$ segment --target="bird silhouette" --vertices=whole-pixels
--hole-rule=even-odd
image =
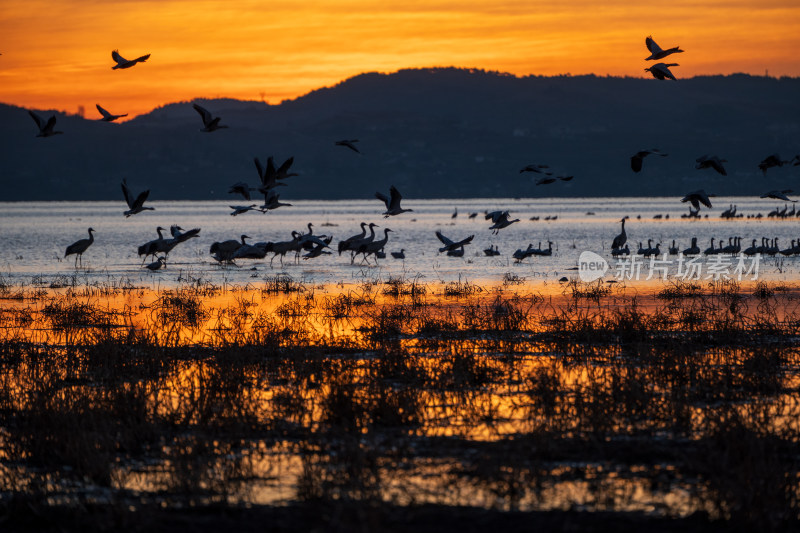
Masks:
[[[397,188],[393,184],[390,188],[390,198],[380,192],[375,192],[375,197],[380,200],[383,201],[386,206],[386,210],[383,214],[385,219],[386,218],[407,212],[413,211],[413,209],[405,209],[400,206],[402,196]]]
[[[109,112],[103,108],[98,104],[96,104],[97,110],[101,113],[102,117],[99,121],[111,122],[123,117],[128,116],[128,114],[114,115]]]
[[[82,255],[94,241],[93,233],[94,231],[92,227],[88,228],[89,238],[81,239],[70,245],[66,248],[65,257],[76,253],[75,264],[77,268],[79,260],[82,265]]]
[[[140,62],[145,62],[150,56],[150,54],[144,55],[132,60],[128,60],[124,58],[119,54],[118,50],[114,49],[111,54],[113,59],[117,64],[111,68],[114,70],[119,69],[126,69],[132,67],[136,64]]]
[[[669,79],[676,80],[675,76],[672,73],[668,68],[674,66],[680,66],[677,64],[671,64],[657,63],[650,67],[644,69],[645,71],[649,71],[655,79],[662,80]]]
[[[124,196],[129,209],[123,213],[127,217],[137,214],[145,210],[156,210],[152,207],[144,207],[143,204],[146,201],[150,191],[146,190],[140,193],[137,197],[133,197],[128,187],[125,179],[123,179],[121,185]]]
[[[463,251],[463,246],[470,243],[473,239],[475,235],[470,235],[470,236],[457,242],[454,241],[445,236],[438,230],[435,233],[437,237],[444,245],[443,247],[439,248],[439,252],[449,252],[454,251],[460,247]]]
[[[659,60],[670,55],[674,53],[680,53],[685,52],[677,46],[666,50],[661,49],[652,38],[650,35],[646,39],[646,46],[651,53],[651,55],[644,60]]]
[[[337,141],[336,140],[335,145],[339,146],[343,146],[349,148],[357,153],[361,153],[355,145],[354,143],[359,142],[358,139],[352,139],[350,140],[343,140]]]
[[[713,168],[715,171],[724,176],[727,176],[727,173],[722,163],[727,162],[727,160],[718,158],[716,155],[712,156],[704,155],[696,159],[697,164],[695,169],[700,169]]]
[[[651,149],[649,150],[643,150],[639,151],[631,157],[631,169],[635,172],[640,172],[642,169],[643,159],[647,156],[651,154],[655,154],[664,157],[668,155],[668,154],[660,152],[658,149]]]
[[[690,202],[694,208],[699,210],[701,204],[709,208],[713,208],[709,198],[715,195],[705,193],[703,189],[691,192],[684,196],[684,198],[680,201],[685,202]]]
[[[193,108],[201,115],[204,126],[200,131],[205,132],[213,132],[224,128],[228,128],[228,126],[219,124],[220,121],[220,117],[215,117],[207,110],[194,102]]]
[[[39,133],[35,137],[48,137],[59,134],[63,134],[63,132],[54,130],[56,122],[56,116],[52,115],[46,122],[41,116],[29,110],[28,113],[36,123],[39,129]]]
[[[797,202],[797,200],[792,200],[785,195],[793,193],[793,191],[788,189],[786,190],[772,190],[768,192],[761,195],[760,198],[768,198],[777,199],[790,202]]]

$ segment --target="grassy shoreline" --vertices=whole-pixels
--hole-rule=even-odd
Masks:
[[[0,301],[0,519],[23,529],[26,517],[70,516],[61,526],[77,528],[98,516],[98,528],[136,529],[145,509],[161,508],[177,520],[253,520],[265,514],[293,512],[319,505],[333,512],[315,517],[315,527],[403,528],[420,523],[397,518],[404,510],[429,515],[445,530],[456,530],[452,518],[465,511],[502,522],[525,520],[647,524],[665,530],[712,527],[776,530],[797,526],[800,509],[800,350],[800,290],[789,284],[668,285],[649,290],[571,283],[550,292],[516,281],[487,288],[467,281],[435,286],[402,279],[351,286],[309,287],[280,277],[253,287],[190,286],[154,292],[128,287],[2,287]],[[353,511],[342,521],[342,509]]]

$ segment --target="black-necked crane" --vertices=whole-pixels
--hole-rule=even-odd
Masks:
[[[119,115],[112,114],[98,104],[95,106],[102,116],[100,121],[111,122],[123,117],[128,116],[128,113]]]
[[[39,132],[35,137],[44,137],[42,138],[53,136],[58,134],[62,134],[65,132],[54,130],[56,122],[56,116],[53,115],[46,121],[39,115],[34,112],[29,110],[28,112],[39,128]]]
[[[155,210],[155,208],[143,206],[149,194],[149,190],[144,191],[134,198],[127,185],[126,179],[123,178],[121,185],[124,196],[129,209],[123,213],[127,217],[137,214],[145,210]]]
[[[204,127],[199,130],[203,132],[212,132],[226,128],[229,126],[220,124],[221,117],[214,117],[211,112],[196,103],[193,103],[193,107],[200,115],[202,119]]]
[[[92,227],[88,228],[89,238],[81,239],[70,245],[66,248],[65,257],[74,254],[76,255],[75,262],[75,266],[77,267],[80,260],[82,266],[82,254],[93,244],[94,240],[93,233],[95,231]]]
[[[679,66],[679,64],[672,64],[658,63],[650,67],[644,69],[645,71],[649,71],[653,77],[659,80],[664,80],[669,79],[676,80],[675,76],[672,73],[668,67]]]
[[[386,210],[383,214],[385,218],[401,214],[405,212],[410,212],[414,209],[405,209],[400,206],[400,203],[403,197],[397,188],[393,184],[390,188],[390,197],[388,197],[384,194],[380,192],[375,193],[376,198],[384,202]]]

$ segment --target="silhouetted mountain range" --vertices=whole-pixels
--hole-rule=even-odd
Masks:
[[[773,167],[764,178],[757,164],[775,151],[788,160],[800,151],[800,78],[772,78],[743,75],[698,77],[676,81],[588,76],[520,77],[483,71],[447,68],[403,70],[392,74],[366,73],[279,105],[227,99],[197,100],[230,128],[209,134],[200,132],[201,119],[188,102],[170,104],[119,125],[58,113],[57,128],[66,134],[36,139],[36,126],[23,108],[0,104],[1,200],[122,200],[119,184],[124,176],[134,190],[151,189],[150,199],[220,199],[242,202],[226,191],[233,182],[246,181],[255,187],[258,178],[252,158],[273,155],[278,163],[293,155],[296,173],[280,191],[282,200],[305,198],[368,198],[394,184],[409,198],[440,197],[496,197],[678,195],[701,187],[719,195],[758,194],[770,189],[791,188],[800,176],[800,166]],[[573,181],[535,187],[536,174],[518,172],[527,164],[547,164],[555,173],[574,175]],[[728,177],[694,167],[696,158],[707,153],[727,160]],[[641,174],[630,171],[630,158],[637,150],[657,148],[670,154],[667,158],[647,157]],[[360,154],[333,144],[338,139],[359,139]]]

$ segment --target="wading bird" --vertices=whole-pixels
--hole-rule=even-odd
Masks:
[[[722,163],[727,162],[727,160],[718,158],[716,155],[712,156],[704,155],[696,159],[697,164],[695,169],[700,169],[713,168],[715,171],[724,176],[727,176],[727,173]]]
[[[675,66],[679,66],[679,64],[670,64],[658,63],[650,67],[643,69],[650,72],[655,79],[662,80],[669,79],[676,80],[675,76],[670,72],[669,67]]]
[[[161,269],[162,267],[166,267],[166,258],[164,257],[158,257],[155,261],[146,265],[146,268],[152,271],[156,271]]]
[[[143,205],[147,198],[150,191],[146,190],[142,192],[134,199],[128,188],[125,177],[123,178],[121,186],[127,204],[129,209],[123,213],[127,217],[137,214],[145,210],[156,210],[152,207],[144,207]]]
[[[644,60],[659,60],[670,55],[674,53],[680,53],[685,52],[677,46],[666,50],[661,49],[652,38],[650,35],[646,39],[646,46],[651,53],[651,55]]]
[[[392,216],[401,214],[405,212],[410,212],[414,209],[405,209],[401,208],[400,203],[402,199],[402,196],[397,188],[393,184],[390,188],[391,199],[381,192],[375,192],[375,197],[380,200],[383,201],[386,206],[386,210],[383,214],[385,219]]]
[[[117,64],[111,68],[114,70],[119,69],[125,69],[129,68],[133,66],[139,62],[145,62],[150,56],[150,54],[145,55],[137,58],[133,60],[127,60],[120,55],[117,50],[113,50],[111,55],[113,59]]]
[[[219,129],[228,128],[228,126],[219,124],[221,117],[215,117],[207,110],[194,102],[193,108],[201,115],[204,126],[200,131],[205,132],[213,132]]]
[[[361,153],[354,144],[354,143],[359,142],[358,139],[351,139],[349,140],[343,140],[337,141],[336,140],[335,145],[349,148],[357,153]]]
[[[612,242],[612,250],[621,248],[627,241],[627,235],[625,229],[625,220],[629,217],[625,216],[621,220],[621,233],[614,238]]]
[[[70,245],[66,248],[65,257],[76,253],[75,264],[76,268],[80,260],[82,266],[82,255],[94,241],[93,232],[95,231],[92,227],[88,228],[89,238],[81,239]]]
[[[110,113],[98,104],[96,104],[97,110],[102,114],[102,118],[98,120],[102,121],[111,122],[123,117],[128,116],[128,114],[115,115]]]
[[[35,137],[48,137],[59,134],[63,134],[63,131],[55,131],[54,129],[56,122],[56,116],[53,115],[46,121],[40,116],[29,109],[28,113],[36,123],[39,129],[39,133]]]
[[[653,154],[659,155],[663,157],[667,156],[668,154],[660,152],[658,149],[651,149],[649,150],[642,150],[631,156],[631,169],[635,172],[639,172],[642,170],[642,166],[644,158],[648,155]]]

